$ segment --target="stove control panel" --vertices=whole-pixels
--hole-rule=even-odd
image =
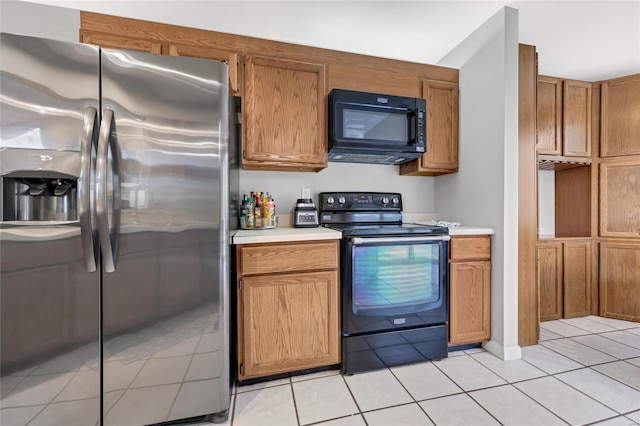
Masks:
[[[320,211],[374,211],[379,212],[383,211],[398,212],[402,212],[402,196],[398,193],[358,192],[324,192],[319,194],[319,201]]]

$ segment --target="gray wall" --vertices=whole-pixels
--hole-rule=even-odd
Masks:
[[[460,96],[459,173],[437,177],[435,184],[435,199],[438,215],[464,224],[493,227],[495,234],[492,239],[491,340],[485,347],[502,359],[520,358],[520,349],[517,343],[518,233],[517,224],[518,206],[517,202],[518,178],[518,11],[507,7],[497,13],[444,58],[441,64],[460,68],[459,81]]]
[[[330,162],[328,168],[316,173],[292,172],[269,172],[240,170],[240,191],[247,194],[251,191],[266,191],[271,193],[275,200],[278,215],[290,213],[297,198],[300,198],[301,187],[306,187],[311,189],[312,198],[317,201],[317,193],[325,191],[365,191],[400,192],[403,197],[403,210],[408,213],[435,213],[434,196],[434,178],[430,177],[398,176],[398,166],[348,163],[336,163]]]
[[[53,39],[65,41],[79,42],[80,14],[79,10],[69,9],[19,1],[7,0],[0,0],[0,31],[5,32]]]

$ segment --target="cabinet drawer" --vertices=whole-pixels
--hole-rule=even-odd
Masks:
[[[338,268],[338,240],[333,240],[309,243],[290,243],[268,244],[257,244],[238,246],[238,269],[239,275],[247,275],[308,270],[334,269]]]
[[[491,254],[490,237],[488,236],[482,236],[478,237],[452,237],[450,245],[450,261],[465,260],[490,259]]]

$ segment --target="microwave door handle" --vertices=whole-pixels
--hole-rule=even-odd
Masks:
[[[418,137],[418,125],[417,116],[418,110],[414,109],[408,114],[408,118],[409,124],[408,122],[409,130],[410,134],[409,145],[416,145]]]

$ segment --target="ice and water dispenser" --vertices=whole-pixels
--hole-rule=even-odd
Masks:
[[[2,192],[1,221],[8,222],[71,221],[78,221],[78,184],[79,154],[75,152],[58,152],[48,156],[43,150],[22,150],[8,149],[1,153],[2,173],[0,177],[0,184]]]
[[[2,221],[77,221],[77,197],[76,193],[77,179],[44,176],[42,177],[2,177],[3,200]]]

